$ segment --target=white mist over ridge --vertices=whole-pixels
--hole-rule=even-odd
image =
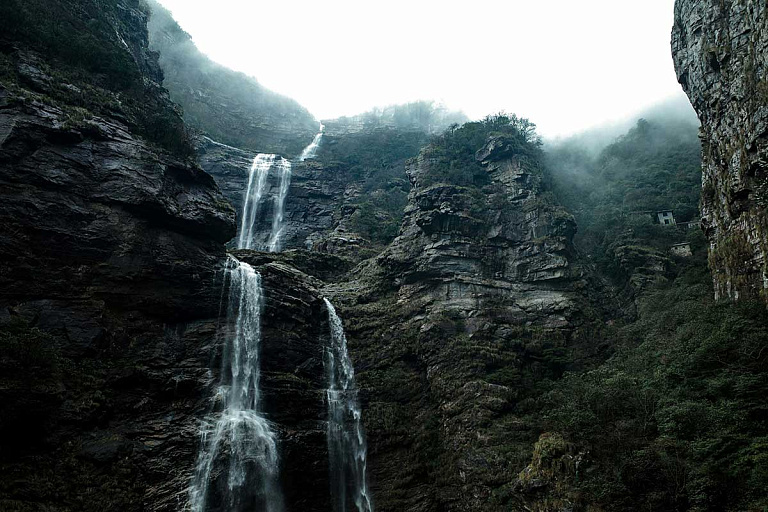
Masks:
[[[222,64],[256,77],[262,84],[303,104],[320,120],[358,114],[378,106],[432,98],[475,119],[502,110],[532,119],[547,137],[574,133],[638,111],[679,92],[668,47],[673,19],[673,0],[626,2],[606,0],[531,2],[503,2],[496,0],[479,0],[471,5],[430,1],[353,2],[349,0],[258,2],[239,0],[161,0],[204,53]],[[291,19],[291,37],[286,38],[280,23],[264,23],[254,32],[251,20]],[[307,59],[307,47],[323,57]]]

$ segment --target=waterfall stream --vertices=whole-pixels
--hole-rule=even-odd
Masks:
[[[284,232],[285,204],[289,190],[292,176],[292,163],[286,159],[273,154],[257,154],[251,166],[247,186],[245,190],[245,197],[237,246],[238,249],[250,249],[265,250],[269,252],[278,252],[281,248],[281,238]],[[273,200],[273,218],[270,234],[265,244],[254,246],[254,231],[258,217],[267,189],[267,181],[270,171],[273,167],[277,169],[278,181],[278,188]],[[324,127],[321,123],[319,133],[315,136],[312,142],[303,150],[298,159],[300,161],[315,157],[324,132]]]
[[[291,163],[287,160],[281,159],[277,167],[278,169],[279,185],[278,192],[275,198],[275,203],[272,227],[270,237],[267,246],[268,252],[278,252],[280,249],[280,241],[284,228],[285,203],[288,193],[290,185],[292,169]]]
[[[237,249],[251,249],[253,245],[253,232],[261,202],[265,192],[268,174],[276,158],[275,154],[257,154],[251,166],[248,182],[245,192],[245,199],[241,216],[240,234],[238,240]]]
[[[319,132],[315,136],[313,140],[302,152],[299,158],[299,161],[304,161],[311,158],[315,158],[319,145],[324,133],[324,126],[321,122]]]
[[[349,492],[358,512],[373,512],[373,507],[368,489],[367,478],[367,447],[362,421],[362,414],[358,399],[353,366],[347,350],[347,342],[342,322],[330,301],[324,299],[328,313],[331,333],[330,343],[326,350],[325,366],[328,383],[327,394],[328,416],[327,438],[330,467],[331,493],[334,512],[346,512]]]
[[[215,397],[215,419],[203,424],[201,446],[189,496],[189,509],[193,512],[205,512],[209,510],[281,512],[284,506],[278,482],[279,470],[276,437],[269,423],[260,412],[259,403],[261,320],[263,305],[263,293],[260,275],[249,265],[230,257],[227,263],[225,285],[229,283],[228,319],[234,322],[233,331],[227,333],[222,360],[221,381]]]

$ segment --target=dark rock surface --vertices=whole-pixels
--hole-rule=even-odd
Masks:
[[[369,437],[371,481],[378,510],[499,510],[522,505],[504,489],[513,489],[519,472],[527,465],[537,433],[530,431],[517,415],[532,381],[557,377],[566,358],[577,362],[589,349],[588,333],[598,314],[592,307],[589,276],[581,266],[571,244],[575,228],[572,218],[555,205],[543,186],[541,170],[509,149],[501,139],[493,138],[477,153],[490,182],[479,192],[449,184],[422,185],[424,175],[436,161],[430,146],[406,168],[413,186],[400,235],[381,255],[357,267],[350,282],[330,284],[326,289],[339,302],[364,399],[364,420]],[[491,203],[499,208],[476,208]]]
[[[103,511],[176,511],[184,504],[199,445],[199,429],[217,382],[216,358],[227,322],[219,319],[225,243],[235,235],[235,212],[212,178],[187,156],[192,152],[184,135],[171,144],[163,138],[183,124],[164,90],[155,82],[163,77],[147,46],[146,15],[137,1],[125,0],[103,9],[75,8],[64,0],[58,0],[33,13],[55,16],[67,11],[81,38],[92,37],[122,64],[131,62],[145,97],[141,106],[132,98],[134,81],[111,83],[78,60],[66,63],[37,52],[26,38],[8,42],[9,31],[0,35],[0,458],[0,510]],[[264,320],[265,396],[267,412],[278,425],[284,471],[283,485],[292,510],[328,510],[329,505],[323,393],[322,348],[329,331],[320,296],[303,273],[262,256],[259,265],[268,292]],[[142,105],[159,105],[160,118],[142,118]],[[89,32],[87,27],[117,27],[119,31]],[[110,38],[126,40],[114,46]]]
[[[422,132],[409,131],[403,132],[388,129],[342,135],[324,135],[317,158],[301,162],[293,159],[291,184],[285,203],[285,228],[281,246],[288,249],[312,249],[359,261],[375,254],[383,248],[381,240],[374,240],[362,233],[356,215],[362,204],[372,199],[380,205],[373,208],[377,223],[397,226],[401,214],[399,205],[382,195],[394,190],[395,198],[404,200],[408,189],[402,166],[406,158],[414,155],[427,136]],[[256,154],[223,144],[206,137],[196,139],[200,164],[216,181],[225,196],[231,201],[239,215],[242,211],[251,165]],[[268,179],[267,199],[263,200],[254,236],[257,247],[264,245],[270,236],[274,211],[274,198],[279,188],[277,173],[272,171]],[[392,174],[389,180],[379,178]]]
[[[328,168],[313,161],[293,161],[291,183],[285,205],[285,230],[281,245],[286,248],[312,248],[322,237],[334,231],[343,213],[342,205],[348,190],[353,184],[345,184],[343,175],[334,168]],[[241,221],[239,217],[242,211],[251,165],[256,154],[218,143],[206,138],[198,142],[199,159],[202,167],[215,178],[222,191],[235,207],[238,214],[238,229]],[[267,198],[263,201],[254,236],[256,246],[265,245],[270,236],[274,211],[274,198],[279,188],[278,178],[276,172],[270,172],[268,180]]]
[[[764,2],[677,0],[675,8],[675,22],[672,35],[672,50],[679,81],[688,95],[702,122],[703,165],[702,226],[710,242],[710,266],[713,272],[716,297],[738,299],[768,296],[768,246],[766,206],[768,202],[768,94],[767,81],[768,32],[765,28],[768,10]]]
[[[261,362],[261,395],[264,414],[277,433],[280,462],[280,478],[286,510],[326,511],[331,508],[329,492],[329,469],[326,433],[326,413],[325,390],[327,386],[323,364],[324,348],[328,342],[330,330],[321,294],[315,286],[320,282],[284,263],[282,255],[273,256],[251,251],[236,251],[237,258],[250,264],[261,274],[265,303],[262,319]],[[216,385],[220,380],[220,358],[223,352],[223,343],[233,332],[234,322],[220,318],[216,346],[203,347],[199,355],[212,358],[206,389],[208,399],[214,399]]]

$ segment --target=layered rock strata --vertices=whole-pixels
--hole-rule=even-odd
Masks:
[[[480,189],[443,183],[427,184],[430,167],[440,162],[433,148],[428,146],[406,169],[413,186],[400,234],[382,254],[359,267],[350,282],[328,286],[345,318],[350,347],[364,399],[366,426],[369,436],[371,482],[378,510],[499,510],[522,505],[520,494],[512,492],[519,471],[525,467],[537,435],[519,418],[534,382],[559,376],[567,356],[576,362],[587,351],[589,326],[598,315],[591,308],[588,279],[571,245],[575,227],[572,217],[555,205],[542,183],[542,172],[535,161],[518,154],[503,136],[493,136],[476,154],[488,183]]]
[[[675,7],[675,20],[672,36],[672,51],[678,79],[698,114],[702,124],[703,164],[702,226],[710,242],[710,266],[712,270],[716,297],[734,300],[768,296],[768,215],[768,97],[768,28],[768,9],[764,2],[677,0]]]

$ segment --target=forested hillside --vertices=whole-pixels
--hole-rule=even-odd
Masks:
[[[612,354],[608,360],[584,372],[568,374],[550,389],[530,412],[545,433],[538,445],[533,462],[523,479],[543,478],[551,482],[546,492],[531,490],[540,504],[589,503],[601,510],[761,510],[768,505],[764,491],[768,485],[765,451],[768,441],[768,410],[763,399],[768,389],[768,361],[764,350],[768,334],[768,316],[760,303],[715,303],[706,256],[706,243],[699,229],[659,224],[654,218],[657,211],[672,210],[678,223],[695,220],[700,187],[699,144],[694,127],[684,123],[640,120],[636,127],[594,156],[567,143],[548,152],[550,175],[558,195],[573,212],[579,226],[577,246],[619,291],[625,313],[603,334]],[[689,242],[693,254],[687,257],[669,253],[671,246]]]

